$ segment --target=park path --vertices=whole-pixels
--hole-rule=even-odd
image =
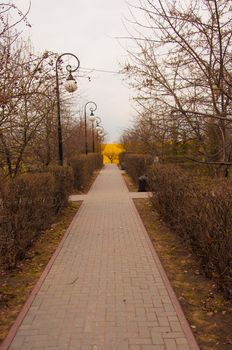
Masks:
[[[120,172],[115,165],[107,165],[100,173],[84,201],[72,224],[66,237],[47,271],[46,275],[36,288],[34,295],[27,308],[14,330],[10,333],[2,349],[19,350],[66,350],[188,350],[199,349],[194,338],[150,241],[133,203]]]

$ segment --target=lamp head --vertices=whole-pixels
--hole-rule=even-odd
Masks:
[[[101,128],[97,130],[97,132],[99,136],[103,136],[104,134],[104,130],[105,129]]]
[[[71,73],[70,71],[68,78],[66,79],[65,86],[66,91],[70,92],[70,93],[75,91],[77,90],[77,86],[76,82]]]
[[[91,115],[90,113],[89,120],[92,122],[94,122],[96,118],[94,115],[93,110],[91,110]]]

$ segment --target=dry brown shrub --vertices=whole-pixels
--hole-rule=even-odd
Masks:
[[[49,167],[49,172],[53,175],[55,183],[54,182],[53,202],[54,210],[55,214],[59,213],[59,211],[66,207],[67,207],[68,203],[69,195],[73,189],[74,179],[72,168],[63,166],[64,167],[56,166],[51,166],[53,167]]]
[[[185,240],[194,253],[198,258],[207,276],[213,279],[228,298],[232,298],[232,236],[231,232],[232,222],[232,189],[229,180],[214,180],[207,178],[200,180],[186,172],[172,165],[159,165],[152,166],[149,176],[149,181],[150,187],[153,193],[152,202],[155,208],[159,213],[165,222]]]
[[[102,157],[101,155],[92,153],[87,155],[79,154],[72,156],[69,161],[70,166],[72,167],[74,179],[74,187],[79,190],[81,190],[85,187],[93,173],[96,169],[100,169],[101,168],[103,163],[102,161]]]
[[[1,186],[1,216],[0,235],[1,239],[0,248],[0,255],[2,258],[3,263],[10,267],[15,266],[17,260],[20,259],[24,256],[26,248],[31,244],[41,230],[45,229],[51,222],[53,217],[53,198],[54,180],[51,174],[26,174],[12,180],[12,179],[5,181],[4,186]]]
[[[150,166],[152,162],[152,158],[150,155],[140,154],[135,154],[125,153],[123,156],[124,160],[124,164],[127,172],[136,184],[138,183],[138,180],[141,175],[143,175],[147,174],[149,167]]]
[[[62,167],[52,167],[50,171],[38,173],[24,174],[12,179],[2,179],[0,186],[0,260],[6,267],[10,268],[15,266],[18,260],[24,257],[27,249],[40,234],[45,229],[53,222],[54,218],[62,208],[64,208],[67,204],[72,185],[72,172],[70,168]]]

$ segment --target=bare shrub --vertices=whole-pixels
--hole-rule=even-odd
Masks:
[[[138,183],[138,180],[140,176],[146,174],[148,170],[148,169],[152,162],[152,158],[150,155],[140,154],[135,154],[125,153],[123,157],[124,158],[124,162],[127,173],[131,176],[135,183]]]
[[[222,181],[216,181],[208,178],[200,180],[179,168],[172,165],[162,165],[158,164],[153,166],[149,174],[150,187],[153,193],[152,202],[155,208],[166,223],[182,237],[198,258],[207,276],[213,279],[228,298],[232,298],[232,237],[231,233],[232,221],[232,189],[228,180]]]
[[[72,167],[74,179],[74,187],[79,190],[83,190],[83,189],[87,184],[94,171],[101,168],[103,163],[102,162],[102,156],[98,154],[91,154],[86,155],[80,154],[78,154],[71,157],[69,161],[71,167]]]
[[[59,211],[66,207],[68,204],[69,194],[71,193],[73,186],[74,180],[72,168],[70,167],[50,166],[49,170],[52,174],[54,178],[54,182],[53,203],[53,207],[55,214],[59,213]]]
[[[1,239],[0,254],[3,259],[3,263],[10,267],[15,266],[17,260],[23,258],[26,248],[32,243],[36,236],[52,222],[53,216],[53,202],[54,180],[51,174],[27,174],[12,180],[5,181],[4,186],[1,186],[1,218],[0,235]]]
[[[23,174],[13,179],[2,179],[0,186],[0,260],[2,264],[9,268],[14,267],[18,261],[24,257],[27,249],[40,234],[44,230],[53,222],[55,217],[68,203],[68,197],[72,187],[72,172],[70,168],[62,167],[52,167],[49,172]]]

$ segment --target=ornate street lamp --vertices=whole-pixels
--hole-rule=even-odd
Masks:
[[[91,113],[89,117],[90,122],[91,120],[92,126],[92,151],[94,154],[95,150],[95,143],[94,136],[95,138],[94,131],[94,122],[96,118],[94,115],[92,107],[91,109],[90,107]]]
[[[103,128],[100,124],[102,121],[100,117],[96,117],[95,121],[96,119],[96,130],[98,131],[102,129]]]
[[[100,154],[101,152],[101,142],[105,134],[104,129],[103,127],[98,125],[97,136],[97,143],[98,145],[99,136],[100,138],[99,146],[100,150]]]
[[[73,68],[70,64],[66,66],[67,73],[68,71],[68,76],[65,83],[65,87],[66,91],[71,92],[72,92],[76,91],[77,87],[76,81],[75,80],[72,75],[73,72],[77,71],[80,65],[80,61],[79,60],[74,54],[70,53],[65,53],[58,56],[58,57],[56,61],[56,84],[57,104],[57,111],[58,131],[58,149],[59,163],[62,167],[63,165],[63,154],[62,133],[61,121],[60,110],[60,100],[59,83],[59,79],[58,72],[59,64],[63,62],[62,61],[61,58],[65,56],[71,56],[75,58],[77,62],[77,66]]]
[[[89,105],[93,105],[93,107],[90,107],[90,113],[91,111],[89,118],[92,122],[92,131],[93,129],[93,123],[95,119],[94,113],[93,113],[97,108],[97,104],[95,102],[91,101],[90,101],[86,103],[84,107],[84,113],[85,129],[85,151],[86,155],[88,154],[88,150],[87,133],[87,106]],[[94,147],[94,140],[93,142],[93,149]]]
[[[99,136],[102,137],[104,136],[104,131],[102,130],[101,129],[98,133]]]

